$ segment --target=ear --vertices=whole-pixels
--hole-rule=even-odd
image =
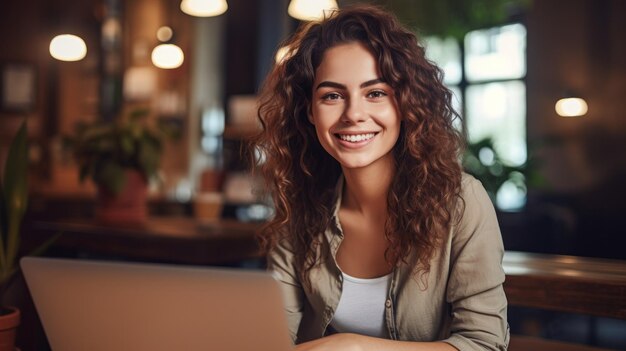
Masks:
[[[309,122],[313,125],[315,125],[311,110],[310,106],[307,113],[307,118]]]

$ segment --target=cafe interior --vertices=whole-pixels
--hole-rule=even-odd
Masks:
[[[256,118],[257,94],[269,69],[281,60],[282,42],[303,23],[319,18],[322,5],[328,10],[366,2],[386,7],[417,34],[426,47],[428,58],[443,68],[445,84],[453,91],[455,107],[463,119],[457,125],[469,139],[462,166],[482,182],[495,205],[506,252],[504,259],[512,350],[626,350],[626,231],[623,224],[626,198],[626,2],[619,0],[380,0],[376,1],[220,0],[8,0],[0,2],[0,111],[0,170],[16,169],[24,163],[25,174],[3,177],[5,195],[24,179],[27,206],[19,228],[19,256],[45,246],[42,256],[221,267],[263,270],[264,259],[255,235],[272,214],[272,206],[243,153],[247,139],[260,128]],[[22,310],[15,344],[22,350],[49,350],[47,339],[23,278],[17,273],[1,302]],[[27,145],[19,159],[10,149],[21,134]],[[122,145],[113,158],[108,151],[112,144]],[[103,184],[120,192],[103,191]]]

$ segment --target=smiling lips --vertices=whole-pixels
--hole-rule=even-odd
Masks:
[[[345,142],[354,143],[358,143],[362,142],[367,141],[373,138],[377,133],[365,133],[361,134],[335,134],[336,137]]]

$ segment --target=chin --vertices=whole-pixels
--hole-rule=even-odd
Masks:
[[[343,169],[361,169],[366,167],[372,164],[373,163],[372,161],[358,160],[353,160],[349,161],[341,161],[340,163]]]

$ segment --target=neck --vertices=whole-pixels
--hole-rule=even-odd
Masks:
[[[366,167],[354,169],[343,169],[345,182],[342,207],[346,209],[354,210],[366,215],[379,214],[384,214],[386,217],[387,199],[388,194],[395,171],[395,166],[392,158],[388,158],[376,164]]]

